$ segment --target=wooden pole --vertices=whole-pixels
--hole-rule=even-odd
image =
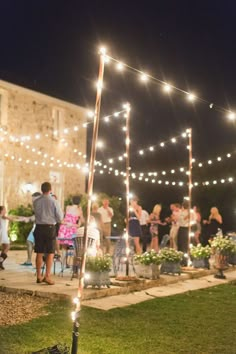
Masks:
[[[189,146],[189,169],[188,173],[189,173],[188,186],[188,190],[189,208],[189,216],[188,235],[188,254],[190,250],[191,226],[191,217],[192,199],[192,128],[190,128],[189,130],[188,128]]]
[[[126,247],[126,276],[130,275],[129,274],[129,256],[130,252],[129,243],[129,210],[130,190],[129,180],[130,170],[130,129],[129,125],[130,119],[130,106],[128,102],[125,106],[126,108],[126,231],[125,235]]]
[[[88,197],[87,212],[84,230],[84,252],[82,257],[80,270],[79,275],[78,293],[76,299],[74,299],[76,304],[76,310],[72,313],[73,319],[72,346],[71,350],[71,354],[77,354],[78,350],[79,323],[79,318],[81,307],[81,301],[84,285],[85,267],[87,252],[87,245],[88,241],[87,228],[89,223],[92,200],[93,189],[94,173],[97,140],[99,123],[101,102],[102,94],[102,89],[104,72],[105,54],[101,52],[100,59],[99,72],[97,86],[97,91],[95,107],[94,121],[92,143],[91,150],[89,171],[87,191]]]

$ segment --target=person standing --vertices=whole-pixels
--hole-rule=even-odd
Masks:
[[[170,247],[175,249],[176,251],[177,249],[177,238],[179,226],[179,220],[180,208],[180,204],[176,203],[170,205],[170,210],[171,208],[172,213],[170,217],[171,226],[170,231]]]
[[[9,239],[7,230],[8,226],[8,221],[14,221],[16,217],[11,217],[6,215],[6,210],[5,206],[0,206],[0,242],[2,249],[0,256],[0,270],[4,270],[5,269],[3,265],[3,263],[8,256],[7,255],[8,250],[9,252],[10,246],[10,241]]]
[[[55,251],[56,239],[56,224],[61,222],[63,218],[63,213],[57,201],[50,196],[51,188],[51,184],[48,182],[44,182],[41,186],[42,195],[33,202],[33,206],[35,214],[35,220],[36,226],[34,231],[35,243],[36,261],[37,283],[41,283],[44,282],[49,285],[53,285],[54,281],[50,277],[52,264]],[[41,269],[43,261],[43,255],[46,254],[46,273],[44,279],[41,275]]]
[[[153,211],[150,215],[149,220],[150,225],[151,241],[151,249],[154,249],[157,253],[159,250],[159,241],[158,237],[159,233],[158,225],[161,224],[160,215],[161,209],[162,211],[162,207],[160,204],[156,204],[153,209]]]
[[[108,254],[109,254],[110,250],[110,246],[111,242],[109,238],[111,235],[111,225],[112,217],[114,216],[114,212],[112,208],[109,205],[109,200],[105,198],[105,199],[102,200],[102,205],[99,209],[98,207],[98,212],[101,214],[102,222],[103,244],[104,249],[105,247],[105,253]]]
[[[67,205],[66,209],[65,216],[62,223],[59,228],[58,235],[59,239],[59,243],[63,246],[62,247],[65,251],[65,258],[66,268],[70,268],[70,265],[68,263],[68,250],[73,247],[73,243],[72,238],[74,234],[76,234],[78,227],[80,227],[82,223],[84,223],[83,211],[81,206],[80,205],[80,196],[73,196],[72,199],[72,203],[71,205]]]
[[[140,224],[141,215],[142,209],[140,205],[138,205],[138,199],[133,197],[130,201],[129,215],[128,226],[128,233],[133,239],[134,240],[135,250],[137,254],[141,254],[142,249],[141,248],[140,243],[140,239],[142,235],[142,232]]]
[[[150,241],[150,235],[148,223],[149,223],[149,214],[146,210],[142,209],[141,212],[140,224],[142,232],[141,243],[142,241],[142,251],[145,252],[147,251],[147,246]]]

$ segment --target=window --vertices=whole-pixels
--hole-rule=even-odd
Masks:
[[[64,117],[65,113],[63,109],[56,107],[54,107],[52,112],[53,122],[53,137],[56,141],[57,140],[61,137],[63,133],[64,123]]]

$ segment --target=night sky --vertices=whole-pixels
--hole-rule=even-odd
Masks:
[[[0,3],[1,54],[0,59],[0,78],[13,83],[90,108],[94,107],[96,93],[94,83],[97,79],[99,62],[98,49],[101,44],[106,46],[110,55],[134,67],[184,90],[193,92],[207,102],[187,103],[184,95],[177,93],[166,95],[158,84],[151,82],[144,85],[133,72],[116,73],[111,65],[105,68],[104,87],[101,111],[103,116],[120,109],[123,102],[129,101],[132,107],[131,118],[131,166],[133,170],[142,172],[175,168],[187,165],[187,152],[181,145],[141,157],[136,152],[141,148],[156,144],[179,134],[188,127],[193,128],[193,155],[196,159],[204,161],[235,150],[236,125],[228,120],[223,109],[236,110],[235,84],[236,80],[236,46],[235,42],[236,24],[236,5],[234,1],[146,1],[137,6],[137,1],[116,2],[96,1],[14,1],[8,0]],[[201,206],[205,217],[209,215],[209,207],[217,205],[222,213],[227,227],[236,227],[235,219],[236,205],[235,183],[228,185],[196,188],[193,192],[193,201]],[[170,202],[180,202],[187,191],[177,187],[167,187],[131,180],[131,188],[140,198],[141,204],[150,211],[154,203],[161,202],[166,209]],[[123,151],[124,135],[121,131],[121,124],[118,120],[106,128],[102,122],[99,136],[106,142],[106,149],[98,153],[98,159],[105,161],[108,157],[119,156]],[[193,179],[203,181],[223,178],[229,176],[236,177],[235,164],[235,156],[228,161],[202,170],[193,167]],[[110,194],[125,195],[124,183],[118,177],[104,176],[95,178],[95,191],[104,191]],[[124,170],[125,166],[117,162],[117,168]],[[175,180],[183,179],[179,173]],[[214,103],[213,109],[209,108],[210,103]],[[215,109],[218,105],[221,109]]]

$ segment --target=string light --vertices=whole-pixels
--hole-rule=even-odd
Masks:
[[[145,82],[149,79],[150,79],[158,84],[162,86],[164,92],[169,93],[174,90],[179,92],[186,96],[187,100],[190,102],[197,100],[201,102],[205,103],[208,105],[209,109],[213,109],[213,107],[216,111],[225,112],[228,114],[229,119],[233,120],[236,117],[234,113],[225,108],[215,104],[203,98],[199,97],[198,97],[194,94],[178,87],[169,84],[158,78],[151,75],[148,75],[137,69],[125,63],[121,62],[115,58],[111,56],[106,54],[106,50],[103,46],[102,49],[100,49],[99,53],[104,55],[114,62],[117,70],[122,71],[125,67],[139,75],[141,80]]]

